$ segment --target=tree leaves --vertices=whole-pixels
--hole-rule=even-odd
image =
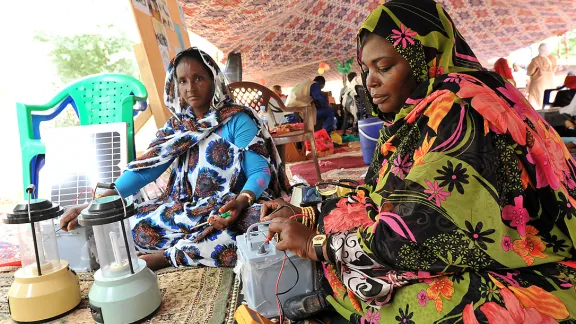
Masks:
[[[132,49],[132,42],[121,33],[114,33],[112,26],[107,26],[108,32],[100,34],[83,34],[71,36],[50,35],[41,33],[36,35],[35,39],[40,42],[51,44],[53,47],[49,54],[55,66],[62,83],[68,83],[89,75],[101,73],[121,73],[133,76],[138,78],[138,74]],[[117,36],[108,37],[103,34],[116,34]]]

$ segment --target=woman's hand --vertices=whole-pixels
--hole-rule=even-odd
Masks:
[[[83,209],[87,208],[89,204],[87,202],[86,204],[74,206],[65,211],[63,215],[60,220],[60,228],[65,231],[67,232],[70,230],[72,230],[78,226],[78,220],[77,218],[80,214]]]
[[[145,261],[148,268],[154,271],[170,266],[170,264],[166,258],[163,252],[157,252],[159,253],[147,254],[139,256],[139,258]]]
[[[219,216],[213,216],[209,217],[208,222],[215,228],[220,230],[224,230],[229,226],[236,222],[236,221],[242,212],[249,207],[248,199],[244,196],[238,195],[236,199],[232,200],[218,210],[219,213],[222,214],[226,212],[230,212],[230,216],[227,218],[223,218]]]
[[[272,220],[276,218],[282,218],[287,219],[296,214],[301,214],[302,212],[301,208],[297,207],[285,202],[283,199],[276,199],[276,200],[264,202],[261,207],[261,221],[268,221]],[[287,206],[272,214],[271,213],[279,207],[285,205]]]
[[[277,234],[278,241],[276,245],[276,249],[281,251],[290,250],[302,258],[311,259],[317,261],[316,255],[312,240],[316,234],[314,231],[297,221],[286,218],[276,217],[269,226],[269,232],[268,237],[270,238]]]

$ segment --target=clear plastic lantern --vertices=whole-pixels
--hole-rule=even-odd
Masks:
[[[63,208],[45,199],[31,199],[36,186],[30,185],[26,190],[28,197],[27,201],[19,204],[4,219],[5,224],[14,224],[18,226],[18,230],[22,267],[14,273],[14,280],[8,292],[8,303],[12,319],[16,322],[45,322],[62,316],[77,306],[81,301],[79,281],[77,275],[70,269],[67,261],[60,260],[54,226],[54,218],[63,214]]]
[[[16,206],[12,213],[8,214],[4,223],[18,225],[18,235],[20,252],[22,267],[26,276],[34,277],[53,272],[62,269],[63,265],[60,261],[53,219],[63,214],[63,209],[59,206],[45,199],[30,199],[30,213],[28,213],[28,202],[24,202]]]
[[[135,249],[128,218],[135,214],[135,208],[132,202],[127,202],[119,196],[109,196],[93,200],[89,206],[81,212],[79,219],[80,224],[87,225],[91,225],[93,229],[102,276],[106,278],[112,278],[119,277],[131,274],[138,270],[139,264]]]
[[[136,213],[134,203],[121,198],[121,194],[114,184],[97,183],[95,191],[99,188],[115,190],[119,195],[103,197],[94,199],[87,208],[82,211],[78,218],[79,224],[92,226],[99,258],[100,268],[94,275],[94,282],[89,292],[89,305],[93,319],[99,323],[139,323],[159,309],[162,299],[156,274],[147,267],[145,261],[137,258],[128,219]]]

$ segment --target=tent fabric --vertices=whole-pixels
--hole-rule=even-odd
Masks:
[[[268,85],[279,84],[286,87],[292,86],[305,78],[312,78],[317,75],[318,63],[327,62],[332,68],[324,74],[327,80],[341,79],[333,60],[343,61],[355,55],[355,37],[357,29],[369,14],[381,1],[369,0],[180,0],[189,30],[208,40],[226,54],[236,50],[242,53],[244,80],[257,81],[264,79]],[[439,0],[453,19],[458,28],[481,61],[508,55],[512,51],[576,28],[576,0]]]

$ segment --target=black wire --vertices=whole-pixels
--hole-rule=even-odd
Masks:
[[[279,298],[280,295],[283,295],[291,291],[297,284],[299,280],[299,273],[297,268],[293,262],[287,255],[286,251],[284,251],[285,258],[291,263],[293,267],[296,272],[296,280],[293,286],[284,292],[276,294],[277,303],[280,305],[281,317],[283,313],[283,306]],[[281,280],[281,279],[282,278],[278,279]],[[284,323],[279,323],[282,324]]]
[[[297,268],[291,259],[287,256],[286,251],[284,251],[285,256],[292,265],[296,272],[296,280],[293,286],[284,292],[280,293],[277,294],[277,298],[279,295],[283,295],[291,291],[297,284],[299,280],[299,273]]]

